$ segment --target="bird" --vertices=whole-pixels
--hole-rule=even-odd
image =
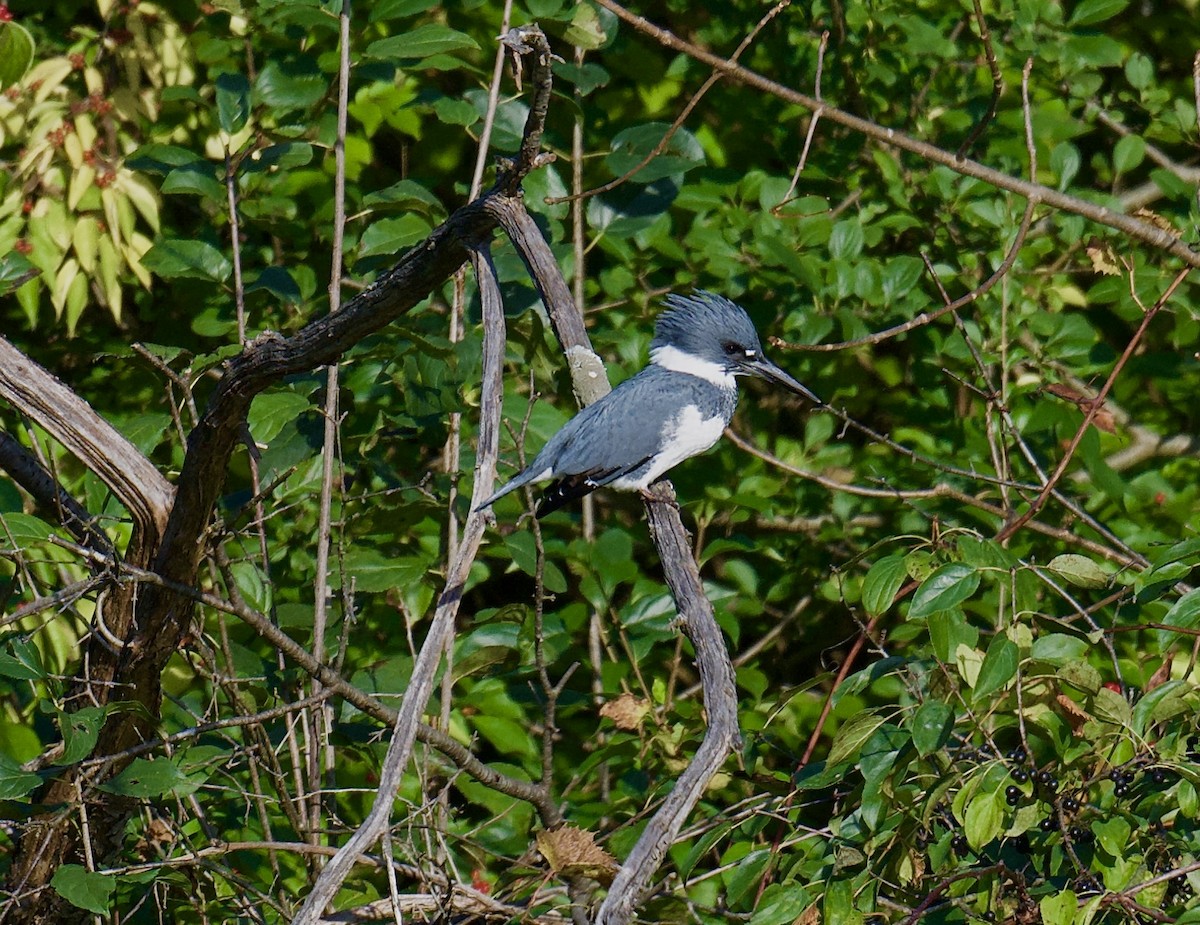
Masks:
[[[643,491],[677,464],[714,446],[733,416],[738,397],[736,377],[751,376],[774,382],[820,406],[817,396],[764,355],[756,328],[744,308],[726,298],[703,289],[690,295],[670,294],[664,300],[666,310],[657,317],[649,364],[599,400],[582,409],[553,435],[529,465],[474,508],[479,511],[526,484],[550,481],[535,512],[538,519],[603,486],[626,491]]]

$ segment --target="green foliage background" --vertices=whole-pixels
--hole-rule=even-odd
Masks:
[[[980,284],[1006,257],[1025,201],[822,121],[794,190],[790,188],[810,114],[724,79],[705,95],[663,155],[614,190],[584,200],[584,289],[590,333],[615,382],[644,363],[661,293],[707,287],[745,304],[783,366],[880,438],[750,383],[733,426],[763,457],[726,443],[672,473],[719,618],[737,659],[744,751],[709,792],[671,856],[646,921],[981,921],[1109,922],[1200,921],[1196,652],[1200,594],[1186,584],[1198,561],[1198,287],[1190,276],[1141,338],[1047,506],[1009,541],[996,542],[1005,515],[1032,502],[1143,318],[1179,270],[1178,261],[1079,216],[1041,209],[1002,283],[958,314],[869,346],[818,354],[800,346],[861,338],[943,304],[922,254],[953,298]],[[180,382],[202,408],[221,360],[239,348],[228,188],[235,190],[246,332],[291,331],[325,312],[332,235],[338,2],[99,3],[10,10],[37,43],[34,70],[0,99],[0,319],[6,337],[69,383],[168,472],[178,469],[191,416]],[[549,779],[569,818],[621,859],[704,732],[699,695],[636,499],[600,492],[586,524],[575,510],[531,528],[516,494],[501,503],[462,612],[449,699],[429,711],[495,768],[521,779],[541,778],[543,705],[535,639],[555,680],[577,665],[561,697]],[[461,343],[448,337],[452,285],[344,363],[336,531],[337,618],[324,644],[356,687],[385,696],[402,691],[444,568],[449,509],[466,514],[481,343],[473,304]],[[1126,212],[1141,207],[1192,244],[1197,241],[1197,129],[1192,57],[1200,41],[1196,2],[1003,0],[983,6],[1005,89],[971,156],[1016,177],[1029,173],[1019,85],[1027,58],[1038,182]],[[354,10],[347,163],[347,289],[371,279],[466,199],[483,122],[501,3],[385,0]],[[299,798],[284,720],[269,721],[261,738],[239,728],[202,733],[148,755],[109,787],[146,800],[121,858],[61,870],[54,887],[83,909],[132,911],[130,921],[246,915],[281,921],[314,870],[300,851],[217,853],[205,868],[157,862],[218,842],[306,841],[281,801]],[[823,98],[864,117],[954,151],[987,112],[993,83],[970,8],[954,2],[849,2],[788,6],[765,27],[740,62],[791,88],[811,92],[824,31]],[[525,0],[512,19],[541,22],[561,56],[546,142],[560,157],[526,182],[527,201],[570,275],[575,265],[568,203],[572,131],[579,120],[585,188],[618,178],[651,151],[709,72],[587,4]],[[223,509],[241,594],[311,650],[324,375],[293,378],[256,401],[250,421],[266,496],[262,556],[247,454],[237,460]],[[0,837],[0,864],[44,777],[89,755],[104,714],[62,703],[95,596],[3,624],[0,654],[0,794],[15,821]],[[533,850],[534,810],[464,775],[434,751],[420,754],[397,807],[396,855],[540,911],[563,902]],[[309,681],[246,627],[206,611],[203,630],[170,667],[162,733],[300,699]],[[568,382],[519,259],[497,247],[510,325],[506,459],[534,451],[574,410]],[[12,484],[0,475],[0,592],[7,613],[86,574]],[[376,723],[337,703],[319,842],[332,843],[364,814],[382,751]],[[636,9],[691,42],[728,56],[768,8],[756,3],[670,1]],[[125,512],[60,447],[44,446],[64,484],[124,540]],[[514,151],[527,108],[506,81],[491,149]],[[596,707],[628,691],[652,708],[638,729],[617,729]],[[384,876],[367,872],[346,888],[343,905],[387,895]],[[453,414],[462,413],[463,456],[450,468],[443,453]],[[39,435],[6,406],[0,424],[29,442]],[[871,636],[845,678],[837,673],[868,622]]]

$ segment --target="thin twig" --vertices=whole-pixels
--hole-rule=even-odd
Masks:
[[[881,143],[907,151],[929,162],[946,166],[957,173],[975,178],[1033,201],[1081,216],[1124,232],[1130,236],[1179,258],[1191,266],[1200,267],[1200,251],[1194,250],[1178,236],[1142,220],[1061,192],[1052,188],[1014,177],[967,158],[959,158],[953,153],[835,107],[823,105],[824,117]],[[633,13],[614,0],[595,0],[599,4],[660,44],[714,67],[747,86],[813,111],[822,108],[822,104],[812,98],[701,48]]]
[[[970,153],[975,144],[996,115],[999,101],[1004,89],[1003,79],[995,54],[986,18],[983,12],[980,0],[973,0],[975,19],[983,46],[986,60],[992,77],[992,94],[987,110],[982,118],[973,127],[956,152],[956,156],[961,159]]]
[[[1101,410],[1105,399],[1154,318],[1190,273],[1192,268],[1188,266],[1181,269],[1163,294],[1149,310],[1145,311],[1141,322],[1118,359],[1097,396],[1085,413],[1084,418],[1062,456],[1057,466],[1039,495],[1023,514],[1009,521],[995,537],[1001,542],[1011,537],[1034,517],[1046,502],[1062,477],[1080,443],[1090,427],[1097,413]]]
[[[694,94],[652,150],[621,176],[598,187],[582,192],[573,191],[569,196],[545,198],[546,203],[551,205],[588,198],[608,192],[626,182],[667,150],[671,140],[707,93],[725,75],[715,70]],[[790,4],[791,0],[779,0],[758,22],[730,57],[730,62],[736,62],[765,26]]]

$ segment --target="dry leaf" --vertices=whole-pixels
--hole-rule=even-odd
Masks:
[[[1091,260],[1093,272],[1105,275],[1115,276],[1121,274],[1121,267],[1112,248],[1106,244],[1099,241],[1086,248],[1086,252]]]
[[[605,702],[600,709],[600,717],[611,719],[618,728],[626,730],[636,730],[651,709],[648,701],[628,693],[624,693],[615,699]]]
[[[1091,719],[1090,715],[1066,695],[1060,693],[1056,697],[1056,701],[1066,715],[1067,720],[1071,724],[1073,734],[1079,737],[1086,722]]]
[[[1134,216],[1153,225],[1161,230],[1165,231],[1174,235],[1178,234],[1177,230],[1169,220],[1165,217],[1148,209],[1143,207],[1135,211]]]
[[[1171,676],[1174,655],[1168,655],[1159,667],[1150,677],[1146,682],[1143,688],[1143,693],[1149,693],[1169,680]]]
[[[585,876],[606,885],[610,884],[617,869],[616,861],[608,852],[598,846],[592,833],[579,827],[567,825],[553,831],[543,830],[536,834],[536,846],[546,860],[553,872],[567,878],[578,876]]]
[[[1066,384],[1053,383],[1045,386],[1044,390],[1049,393],[1074,404],[1085,413],[1089,412],[1095,403],[1095,399]],[[1111,411],[1101,405],[1092,418],[1092,423],[1100,429],[1108,433],[1116,433],[1115,417]]]
[[[794,921],[791,925],[817,925],[820,921],[820,911],[817,903],[813,903],[802,912]]]

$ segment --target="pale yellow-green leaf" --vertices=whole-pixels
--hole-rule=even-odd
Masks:
[[[84,68],[83,73],[85,84],[89,93],[105,93],[105,81],[101,72],[93,66],[89,66]]]
[[[96,220],[90,216],[84,216],[76,223],[72,237],[74,250],[79,263],[83,270],[89,275],[95,273],[98,257],[98,246],[101,235]]]
[[[98,135],[92,118],[89,113],[84,112],[75,117],[75,133],[84,150],[89,150],[95,146]]]
[[[57,271],[51,291],[51,300],[56,312],[56,317],[60,318],[66,305],[68,295],[72,284],[79,273],[79,262],[74,258],[68,258]]]
[[[970,687],[974,688],[977,679],[981,668],[984,656],[979,650],[961,643],[957,647],[954,655],[959,674]]]
[[[83,164],[84,147],[76,133],[72,132],[65,136],[63,143],[63,149],[71,166],[77,169]]]
[[[118,208],[118,195],[112,186],[101,189],[101,200],[108,231],[115,245],[121,245],[123,239],[121,232]]]
[[[68,335],[73,336],[75,332],[77,323],[88,301],[88,288],[87,277],[81,273],[75,277],[70,286],[67,294],[65,316]]]
[[[99,259],[99,275],[104,302],[114,316],[119,319],[122,302],[122,291],[119,280],[119,276],[122,263],[120,255],[116,251],[111,241],[107,236],[99,237],[98,245]]]
[[[136,239],[146,240],[138,234],[133,245],[121,244],[120,252],[129,268],[135,275],[144,288],[150,289],[152,284],[152,278],[149,272],[141,262],[140,257],[147,248],[139,247]]]
[[[67,210],[64,204],[44,197],[35,206],[31,216],[31,220],[37,220],[58,250],[65,251],[71,246],[71,239],[74,222],[74,218]]]
[[[64,56],[51,58],[35,64],[26,74],[21,83],[25,88],[38,86],[34,93],[34,102],[42,102],[54,93],[73,71],[73,67],[69,59]]]
[[[144,177],[123,169],[118,174],[113,186],[127,197],[153,231],[159,232],[159,201],[157,193],[153,187]]]
[[[72,174],[68,190],[67,205],[70,210],[76,211],[80,202],[94,183],[96,174],[95,168],[88,164],[81,164]]]

